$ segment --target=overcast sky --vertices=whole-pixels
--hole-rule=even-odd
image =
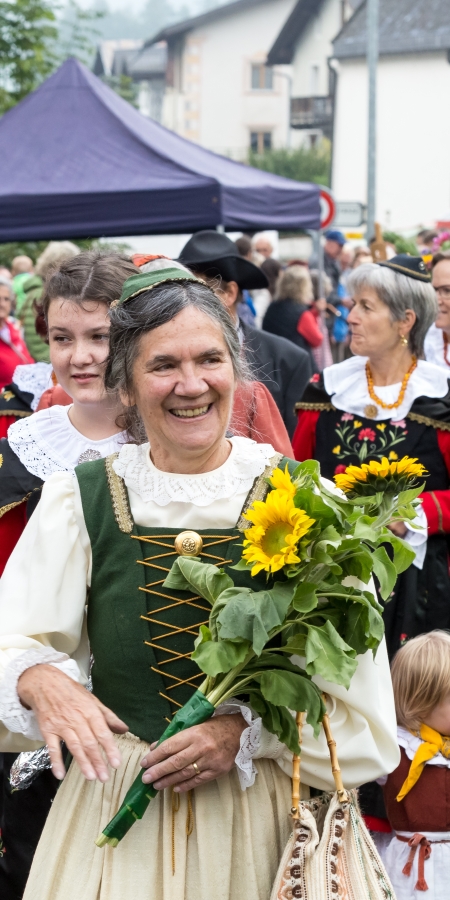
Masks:
[[[108,39],[130,38],[137,39],[148,38],[167,25],[191,15],[195,15],[233,0],[77,0],[86,9],[97,9],[102,11],[103,15],[101,19],[95,22],[94,27],[99,39],[103,38]]]

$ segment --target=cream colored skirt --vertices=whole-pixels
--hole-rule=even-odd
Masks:
[[[136,823],[117,848],[97,848],[94,842],[107,823],[116,813],[125,795],[141,768],[139,762],[149,746],[129,734],[116,739],[122,755],[122,764],[106,784],[86,781],[76,764],[72,764],[53,804],[36,853],[23,900],[268,900],[281,856],[290,833],[290,780],[273,760],[257,760],[258,774],[254,785],[245,791],[241,790],[236,770],[191,792],[194,829],[188,838],[189,822],[188,796],[182,793],[178,812],[172,812],[172,789],[161,792],[151,803],[142,820]]]

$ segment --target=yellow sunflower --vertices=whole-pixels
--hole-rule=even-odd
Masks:
[[[255,501],[252,508],[243,516],[253,524],[245,533],[243,557],[248,563],[253,564],[251,572],[253,577],[261,571],[275,573],[287,565],[301,562],[296,549],[300,540],[316,521],[307,515],[305,511],[296,508],[288,491],[275,489],[269,493],[265,501]]]
[[[402,482],[402,489],[404,481],[421,477],[427,474],[427,470],[422,464],[418,463],[417,458],[410,458],[406,456],[399,461],[392,460],[391,462],[384,456],[380,462],[372,460],[368,463],[364,463],[360,466],[349,466],[344,473],[335,475],[334,477],[337,487],[347,493],[353,491],[358,485],[372,483],[377,479],[388,479],[392,485],[392,479]]]
[[[271,485],[276,489],[286,492],[289,496],[293,498],[296,492],[296,487],[293,483],[288,470],[288,465],[286,464],[284,472],[281,468],[276,468],[269,480]]]

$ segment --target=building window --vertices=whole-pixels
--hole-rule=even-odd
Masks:
[[[252,64],[251,69],[251,86],[252,90],[273,90],[273,71],[271,67],[268,67],[263,64]]]
[[[272,149],[272,133],[269,131],[252,131],[250,135],[250,143],[251,151],[255,153],[262,154],[264,151]]]

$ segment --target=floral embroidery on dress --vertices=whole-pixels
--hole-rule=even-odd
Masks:
[[[361,463],[368,457],[379,459],[386,456],[392,461],[398,460],[398,455],[392,448],[402,442],[407,433],[405,420],[382,422],[376,424],[372,427],[366,426],[352,414],[344,412],[341,416],[336,426],[335,432],[338,443],[332,448],[332,452],[340,461],[350,457],[356,457]],[[335,474],[341,473],[345,468],[343,464],[335,466]]]

